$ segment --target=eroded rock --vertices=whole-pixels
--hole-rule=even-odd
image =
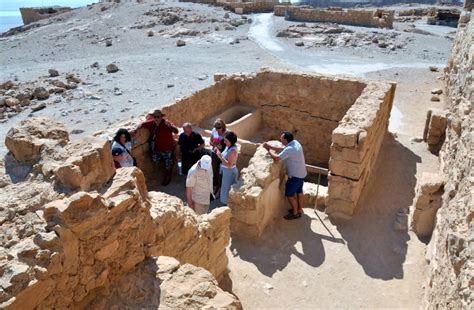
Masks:
[[[53,147],[57,145],[64,146],[69,140],[69,135],[64,125],[58,122],[45,118],[31,118],[20,123],[20,125],[9,130],[5,139],[5,143],[7,147],[17,160],[21,161],[30,162],[38,159],[42,149],[46,146]]]

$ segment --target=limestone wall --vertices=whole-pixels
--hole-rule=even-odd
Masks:
[[[330,156],[329,152],[332,132],[338,125],[343,116],[360,95],[365,86],[362,81],[354,80],[347,80],[308,74],[273,71],[268,70],[260,72],[254,76],[248,76],[244,78],[237,78],[237,99],[240,103],[254,106],[262,111],[263,127],[270,133],[265,138],[266,140],[273,139],[278,140],[282,131],[288,130],[294,132],[296,139],[301,142],[304,147],[307,163],[315,164],[326,167]]]
[[[165,255],[175,257],[182,263],[189,263],[208,269],[217,280],[221,280],[227,270],[227,258],[225,249],[230,240],[230,209],[220,208],[205,216],[198,216],[177,198],[161,193],[152,192],[148,193],[143,173],[137,168],[122,168],[115,171],[110,153],[110,146],[107,141],[91,137],[84,141],[92,142],[91,148],[79,141],[62,146],[65,136],[58,134],[58,125],[51,120],[51,128],[29,133],[31,142],[40,153],[32,152],[31,156],[36,160],[33,168],[27,157],[24,162],[16,162],[11,155],[7,156],[8,166],[17,167],[6,174],[1,165],[0,176],[1,198],[0,219],[0,308],[19,309],[85,308],[90,301],[102,296],[107,299],[113,293],[109,289],[127,274],[132,273],[149,257]],[[9,133],[9,149],[19,150],[26,145],[22,141],[27,130],[20,128]],[[31,119],[21,125],[29,129],[37,122],[47,127],[48,121]],[[58,173],[63,167],[80,173],[64,173],[62,179]],[[40,135],[44,142],[42,146],[36,136]],[[85,188],[97,190],[85,193]],[[83,180],[74,186],[76,179]],[[123,296],[132,296],[123,291]]]
[[[289,20],[305,22],[326,22],[350,25],[359,26],[381,28],[393,28],[394,10],[383,10],[381,9],[371,10],[331,9],[318,9],[295,6],[284,6],[275,6],[274,14],[278,16],[286,16]]]
[[[228,7],[233,11],[238,14],[262,13],[268,12],[272,12],[274,8],[278,3],[278,0],[256,1],[219,1],[215,2],[219,5],[222,5]]]
[[[474,279],[473,256],[474,225],[472,221],[474,217],[474,147],[473,140],[474,136],[473,81],[474,47],[473,43],[474,33],[474,23],[471,17],[469,22],[468,14],[464,14],[465,18],[463,22],[459,24],[457,33],[446,70],[446,86],[448,98],[448,118],[445,141],[440,154],[441,169],[446,181],[442,207],[438,210],[435,227],[427,255],[429,262],[429,271],[424,304],[426,308],[434,308],[470,309],[473,305],[474,297],[472,284]],[[472,11],[472,1],[465,1],[465,11]]]
[[[190,122],[197,125],[208,116],[222,110],[232,104],[236,102],[236,92],[237,90],[235,81],[232,79],[226,79],[217,82],[214,84],[208,87],[195,92],[163,108],[162,111],[166,114],[167,118],[171,120],[179,126],[186,122]],[[190,109],[192,106],[192,113],[190,113]]]
[[[327,213],[334,217],[351,217],[356,210],[358,200],[365,186],[369,179],[385,135],[388,129],[388,122],[395,92],[395,84],[380,84],[374,83],[368,85],[352,107],[347,112],[337,128],[332,132],[331,158],[329,162],[330,174],[329,178],[328,201]]]
[[[230,193],[228,204],[232,211],[231,227],[232,233],[240,237],[255,239],[259,237],[263,232],[266,226],[273,220],[275,216],[280,216],[284,210],[282,206],[285,202],[283,190],[285,179],[284,168],[281,162],[275,163],[271,157],[267,155],[267,151],[263,147],[259,147],[250,161],[248,167],[243,169],[241,173],[241,177],[237,185],[233,187]]]

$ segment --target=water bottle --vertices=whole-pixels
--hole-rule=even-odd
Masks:
[[[178,173],[179,175],[183,175],[182,168],[182,162],[180,161],[179,160],[177,164],[178,166]]]

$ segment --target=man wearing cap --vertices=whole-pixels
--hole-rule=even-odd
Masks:
[[[208,213],[210,202],[210,196],[212,192],[213,184],[212,159],[209,155],[203,155],[201,159],[190,168],[186,180],[186,193],[189,207],[195,211],[199,215]]]
[[[140,125],[139,128],[145,128],[149,130],[150,134],[150,153],[151,153],[153,162],[160,163],[158,162],[163,161],[165,166],[165,173],[161,184],[165,186],[169,184],[171,180],[171,174],[174,158],[175,143],[173,135],[179,133],[178,128],[169,121],[164,118],[165,115],[158,109],[155,110],[150,111],[145,122]]]

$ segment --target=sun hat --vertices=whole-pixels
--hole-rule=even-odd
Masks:
[[[201,168],[208,170],[211,170],[212,166],[212,160],[210,156],[208,155],[203,155],[200,160],[200,164]]]

